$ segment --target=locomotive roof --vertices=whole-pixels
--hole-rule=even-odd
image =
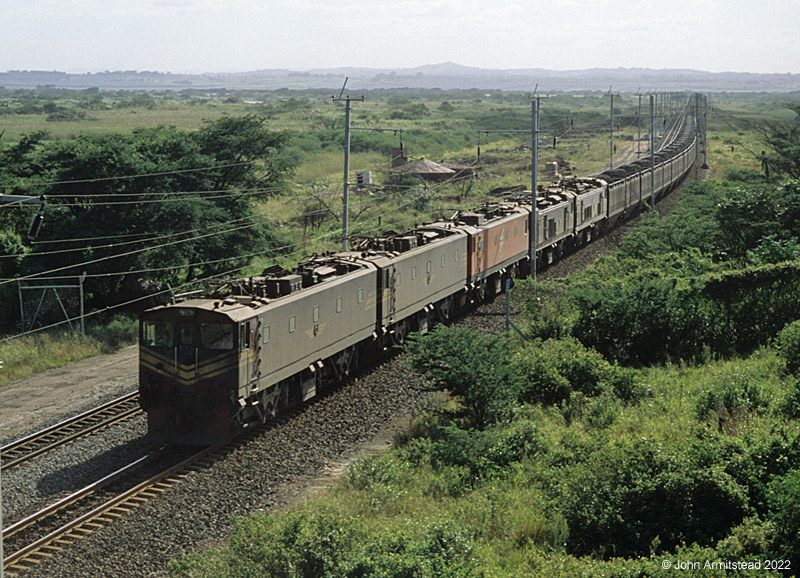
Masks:
[[[207,295],[196,297],[151,309],[146,312],[185,308],[202,310],[221,314],[235,321],[248,319],[257,311],[285,302],[299,296],[304,296],[317,287],[328,286],[357,273],[368,273],[375,270],[374,265],[358,259],[347,253],[316,255],[289,271],[276,267],[266,269],[262,275],[223,282]]]

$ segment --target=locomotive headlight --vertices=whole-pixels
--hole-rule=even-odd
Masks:
[[[195,309],[185,308],[180,308],[179,307],[178,312],[179,317],[186,318],[193,317],[195,313]]]

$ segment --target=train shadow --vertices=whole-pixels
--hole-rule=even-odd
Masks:
[[[78,444],[84,444],[87,449],[87,453],[91,451],[91,440],[86,438],[61,451],[71,453],[63,458],[64,466],[42,476],[37,485],[37,490],[41,496],[51,496],[77,490],[89,485],[140,458],[154,450],[156,446],[144,434],[138,437],[119,444],[110,441],[111,446],[85,457],[81,457]]]

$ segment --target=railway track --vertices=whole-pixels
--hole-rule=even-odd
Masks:
[[[4,529],[3,534],[4,550],[7,555],[3,561],[4,572],[9,576],[16,576],[100,529],[113,523],[144,503],[159,496],[162,492],[179,483],[194,472],[207,468],[225,455],[230,448],[207,447],[189,450],[164,447],[127,465],[92,484],[81,489]]]
[[[138,392],[132,392],[109,402],[4,446],[0,450],[0,470],[6,471],[58,447],[67,444],[113,425],[136,415],[142,411],[138,403]]]
[[[20,576],[43,560],[53,557],[73,544],[122,518],[144,503],[155,498],[196,472],[207,469],[233,451],[250,442],[266,430],[285,424],[312,405],[325,402],[328,397],[352,382],[357,381],[396,356],[398,351],[388,351],[377,360],[358,367],[347,377],[325,389],[321,394],[259,426],[246,430],[231,443],[225,446],[210,446],[199,449],[166,446],[140,458],[3,529],[2,538],[6,555],[2,562],[6,576]],[[102,421],[108,425],[112,423],[110,418]],[[130,395],[110,403],[125,399],[130,400]],[[83,435],[89,435],[84,428]]]

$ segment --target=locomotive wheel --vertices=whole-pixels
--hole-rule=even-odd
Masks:
[[[408,321],[404,319],[396,324],[393,330],[393,340],[395,345],[402,345],[405,341],[408,334]]]
[[[478,285],[476,289],[477,300],[480,302],[484,302],[486,299],[486,285],[485,280],[481,280]]]
[[[436,307],[437,311],[442,322],[446,322],[450,320],[452,315],[452,298],[448,297],[439,302]]]

